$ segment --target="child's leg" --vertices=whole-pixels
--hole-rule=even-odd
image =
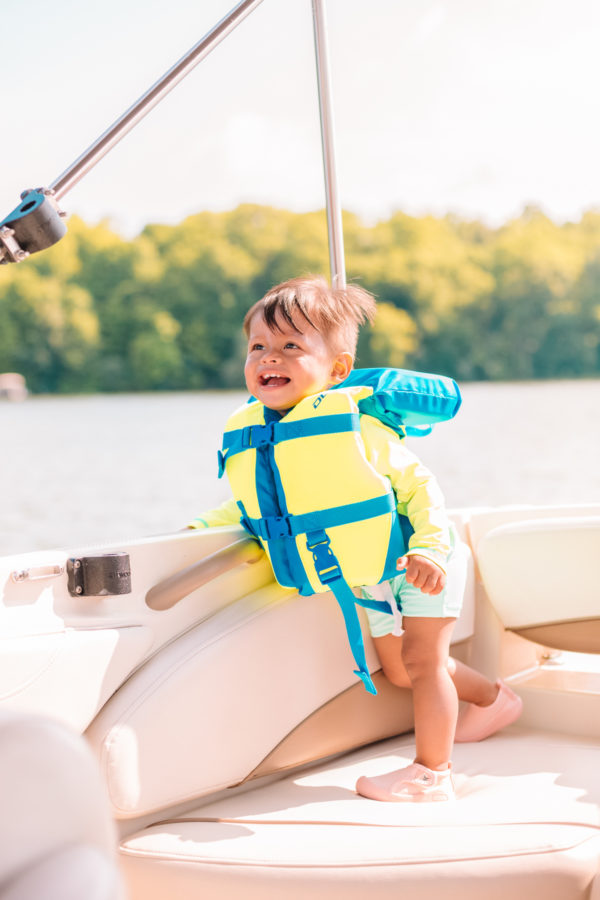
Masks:
[[[458,711],[458,696],[448,669],[449,646],[455,619],[426,617],[405,617],[403,622],[405,630],[402,648],[402,659],[412,687],[415,720],[416,762],[430,769],[446,769],[450,762]]]
[[[396,801],[451,800],[454,795],[450,766],[450,760],[458,709],[458,697],[448,669],[448,655],[451,636],[455,622],[455,618],[417,617],[404,617],[405,633],[401,641],[403,666],[413,691],[415,722],[416,758],[411,765],[385,774],[372,777],[363,776],[357,780],[356,791],[363,796],[377,801]]]
[[[470,553],[467,547],[459,540],[451,528],[452,551],[447,562],[447,583],[440,595],[429,596],[407,583],[403,575],[399,575],[390,582],[375,588],[363,589],[366,596],[385,587],[386,593],[384,597],[374,599],[386,599],[392,603],[397,602],[405,614],[404,621],[408,622],[410,617],[447,617],[453,621],[460,614],[465,589]],[[397,624],[390,617],[367,610],[370,628],[384,673],[393,684],[403,687],[411,687],[411,682],[403,662],[403,637],[398,636]],[[499,695],[499,686],[466,665],[448,657],[448,671],[454,683],[459,699],[482,708],[491,706]]]
[[[448,671],[454,683],[459,699],[483,707],[492,704],[498,695],[498,685],[492,682],[480,673],[450,656],[448,662]],[[402,657],[403,637],[390,633],[380,637],[373,637],[374,644],[385,675],[392,684],[401,687],[411,687],[411,681],[406,670]]]

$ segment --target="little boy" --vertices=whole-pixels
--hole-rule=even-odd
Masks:
[[[492,683],[472,669],[449,658],[450,638],[461,606],[464,587],[464,557],[454,551],[455,538],[445,512],[443,498],[434,477],[405,446],[397,434],[370,415],[360,415],[360,432],[366,458],[372,469],[391,484],[398,512],[409,520],[413,530],[406,553],[396,562],[400,575],[381,585],[363,588],[363,597],[372,598],[387,592],[393,608],[402,614],[402,633],[399,629],[399,616],[368,610],[369,625],[384,672],[393,683],[413,688],[416,757],[412,765],[383,776],[358,779],[357,792],[376,800],[447,800],[453,797],[450,757],[457,723],[458,697],[469,702],[461,740],[480,740],[514,720],[520,712],[520,700],[503,683]],[[314,396],[316,405],[325,391],[344,382],[352,369],[360,324],[375,316],[375,298],[357,286],[333,290],[322,277],[295,278],[272,289],[248,311],[243,326],[249,343],[244,375],[249,393],[264,407],[270,421],[286,421],[286,416],[305,399]],[[209,527],[241,522],[239,496],[193,521],[190,527]]]

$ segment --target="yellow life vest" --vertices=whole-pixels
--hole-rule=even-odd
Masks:
[[[379,474],[367,459],[361,431],[358,403],[373,394],[372,388],[360,386],[325,391],[304,399],[282,417],[255,400],[235,411],[227,423],[220,460],[242,513],[242,525],[259,540],[269,556],[277,581],[306,595],[331,589],[340,603],[359,674],[369,692],[376,692],[367,669],[358,617],[352,587],[375,584],[395,576],[397,559],[406,551],[407,519],[402,523],[396,509],[396,499],[389,479]],[[367,603],[389,611],[388,604]]]

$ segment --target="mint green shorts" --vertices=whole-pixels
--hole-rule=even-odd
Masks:
[[[361,592],[365,598],[378,600],[385,599],[395,608],[395,614],[380,612],[366,608],[370,632],[373,637],[381,637],[389,634],[402,635],[402,616],[442,618],[458,618],[461,612],[466,582],[468,561],[470,554],[468,547],[460,541],[451,528],[452,548],[446,566],[447,579],[444,589],[437,595],[426,594],[406,581],[404,574],[400,574],[389,581],[372,587],[362,587]]]

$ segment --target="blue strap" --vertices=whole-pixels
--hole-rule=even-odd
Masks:
[[[307,549],[312,552],[316,572],[320,580],[334,593],[343,615],[348,639],[353,656],[358,668],[355,673],[362,681],[365,688],[369,693],[378,694],[367,667],[363,639],[356,607],[357,599],[343,576],[342,571],[337,559],[330,546],[330,540],[325,531],[321,530],[307,535]]]
[[[284,537],[295,537],[301,534],[359,521],[390,513],[396,508],[395,494],[391,490],[389,493],[367,500],[297,515],[290,514],[278,517],[274,516],[258,518],[245,517],[244,525],[251,533],[263,540],[272,540]]]
[[[258,424],[226,432],[223,437],[222,449],[219,453],[219,478],[223,473],[226,460],[237,454],[249,449],[255,449],[297,438],[355,431],[360,431],[360,417],[358,413],[345,413],[320,416],[296,421],[277,421],[262,425]]]
[[[330,583],[342,576],[341,568],[330,546],[330,540],[325,530],[307,534],[307,549],[312,552],[315,569],[320,580],[333,590]],[[391,614],[392,610],[389,601],[380,601],[364,597],[356,598],[352,591],[353,602],[376,611]]]
[[[390,614],[392,614],[392,607],[388,601],[379,601],[365,597],[355,598],[355,602],[360,606],[380,612]]]
[[[358,667],[355,673],[362,681],[367,691],[373,694],[377,693],[367,667],[360,623],[356,609],[356,603],[384,612],[391,612],[387,602],[356,598],[344,577],[338,561],[330,546],[330,540],[324,529],[324,521],[342,524],[346,521],[355,521],[356,509],[362,508],[361,518],[373,517],[395,509],[394,494],[387,494],[374,499],[305,515],[274,517],[255,519],[249,517],[241,504],[242,516],[241,524],[253,535],[269,541],[281,538],[292,538],[301,533],[307,533],[307,549],[312,553],[316,573],[321,583],[334,593],[343,615],[348,639],[354,659]],[[320,523],[310,530],[305,527],[309,519]],[[366,509],[371,511],[369,515],[365,514]]]
[[[354,672],[362,681],[367,692],[376,695],[377,691],[373,682],[367,666],[359,618],[356,609],[356,598],[344,578],[340,578],[329,582],[328,587],[334,594],[343,614],[349,643],[355,661],[358,667]]]

